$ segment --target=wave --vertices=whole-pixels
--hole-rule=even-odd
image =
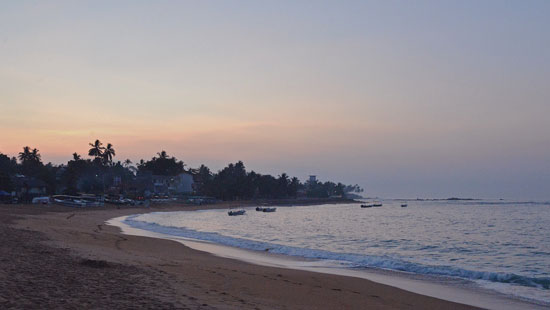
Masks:
[[[301,257],[311,259],[329,260],[338,262],[342,265],[351,268],[375,268],[429,275],[453,277],[471,280],[482,280],[500,283],[512,284],[550,290],[550,277],[530,277],[509,273],[505,273],[469,270],[453,266],[436,266],[414,263],[393,257],[385,256],[364,255],[349,253],[337,253],[328,251],[295,247],[226,236],[213,232],[201,232],[180,227],[164,226],[154,223],[137,220],[139,214],[126,217],[124,223],[132,227],[145,230],[174,236],[211,242],[223,245],[257,251],[268,251],[273,253]]]

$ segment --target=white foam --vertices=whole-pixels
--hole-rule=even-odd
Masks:
[[[366,269],[349,268],[350,264],[342,264],[342,261],[318,260],[307,260],[263,251],[241,249],[214,243],[210,241],[188,237],[162,233],[159,231],[174,231],[170,227],[154,230],[145,230],[141,228],[129,225],[127,220],[132,217],[122,217],[109,220],[107,224],[119,227],[126,234],[175,240],[195,249],[208,252],[218,256],[240,260],[259,265],[278,267],[362,278],[406,290],[411,292],[442,299],[488,309],[511,310],[536,309],[548,309],[544,306],[515,299],[510,299],[505,296],[487,291],[466,287],[456,283],[452,286],[450,282],[431,281],[427,278],[418,278],[410,274],[396,273],[389,271]],[[213,237],[211,234],[198,233],[197,235]],[[196,232],[189,231],[189,235],[195,235]]]

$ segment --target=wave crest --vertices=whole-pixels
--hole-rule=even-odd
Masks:
[[[132,227],[154,232],[175,236],[211,242],[249,250],[262,251],[268,250],[272,253],[281,254],[306,258],[336,261],[343,265],[354,268],[376,268],[407,272],[420,274],[441,276],[456,277],[471,280],[482,280],[494,282],[512,284],[550,290],[550,278],[546,277],[535,278],[523,276],[511,273],[504,273],[469,270],[451,266],[434,266],[408,262],[397,258],[386,256],[362,255],[350,253],[338,253],[327,251],[295,247],[225,236],[214,232],[203,232],[179,227],[165,226],[154,223],[136,220],[139,215],[134,215],[126,218],[123,222]]]

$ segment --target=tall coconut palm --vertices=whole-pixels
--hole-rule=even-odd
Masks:
[[[23,152],[20,152],[18,156],[22,163],[27,162],[40,162],[41,160],[41,155],[39,154],[39,150],[35,148],[31,150],[32,149],[28,146],[23,147]]]
[[[35,148],[31,150],[31,148],[27,146],[23,147],[23,152],[18,153],[18,157],[21,161],[20,170],[22,174],[30,176],[36,176],[40,173],[40,169],[42,165],[41,159],[41,155],[39,154],[39,150]]]
[[[30,160],[32,152],[31,151],[29,146],[25,146],[23,149],[23,152],[20,152],[18,156],[19,160],[22,162],[24,162]]]
[[[112,144],[110,143],[109,142],[105,148],[104,147],[103,158],[106,164],[107,163],[111,163],[114,156],[116,156],[115,149],[114,149]]]
[[[40,162],[41,160],[41,155],[39,154],[39,150],[35,148],[34,148],[31,153],[31,160],[35,161],[36,162]]]
[[[88,155],[97,158],[101,158],[103,155],[103,150],[105,149],[102,145],[102,144],[97,138],[94,143],[89,143],[89,145],[93,148],[89,149]]]

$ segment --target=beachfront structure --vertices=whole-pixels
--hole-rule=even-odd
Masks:
[[[170,182],[171,176],[157,175],[152,175],[152,177],[151,181],[153,185],[153,193],[160,194],[168,194],[168,190],[170,186]]]
[[[188,194],[193,192],[193,189],[194,179],[192,174],[184,172],[174,177],[172,181],[172,188],[176,193],[183,194]]]
[[[22,175],[16,175],[11,178],[11,183],[12,182],[15,196],[25,201],[28,200],[30,201],[33,197],[42,196],[46,194],[47,190],[47,184],[43,181],[34,177],[29,177]]]
[[[193,192],[193,176],[190,174],[185,172],[179,174],[175,176],[152,175],[153,193],[155,194],[178,195],[182,195],[189,194]]]
[[[123,182],[124,192],[130,197],[145,197],[145,198],[159,195],[160,196],[179,196],[193,194],[193,176],[189,173],[185,172],[174,176],[159,175],[155,175],[150,171],[139,171],[133,179],[124,184],[124,180]]]

